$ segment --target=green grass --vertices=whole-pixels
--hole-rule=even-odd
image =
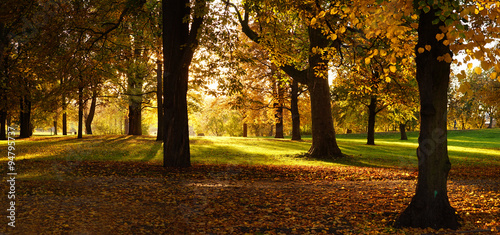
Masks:
[[[351,157],[333,161],[323,161],[301,157],[308,149],[311,143],[311,137],[305,137],[303,141],[280,140],[271,138],[202,137],[192,137],[191,142],[192,163],[233,164],[296,165],[333,166],[344,165],[382,167],[416,167],[417,163],[416,154],[418,132],[409,132],[407,141],[399,140],[399,133],[376,133],[375,146],[366,145],[366,134],[349,134],[337,135],[338,143],[344,153]],[[145,161],[162,162],[162,144],[155,141],[155,137],[141,136],[116,136],[86,136],[82,139],[77,139],[73,136],[68,137],[56,136],[36,136],[29,139],[16,140],[16,161],[23,159],[52,160],[56,159],[72,161],[93,160],[132,161]],[[448,136],[449,155],[453,166],[476,166],[495,165],[500,166],[500,129],[481,129],[483,130],[449,131]],[[1,162],[7,160],[7,141],[0,141]]]

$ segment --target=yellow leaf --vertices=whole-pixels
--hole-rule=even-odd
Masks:
[[[346,27],[344,26],[342,26],[339,30],[340,33],[344,33],[346,31]]]
[[[418,15],[417,14],[413,14],[411,17],[411,19],[416,20],[418,19]]]
[[[432,50],[431,49],[431,45],[425,45],[425,49],[428,51]]]
[[[468,69],[472,69],[473,65],[472,63],[468,63],[467,65]]]
[[[374,49],[372,53],[374,53],[371,55],[376,56],[377,56],[379,52],[379,50],[378,49]]]
[[[338,10],[336,8],[332,8],[330,12],[331,15],[333,15],[337,14]]]
[[[391,82],[391,78],[389,77],[385,77],[385,80],[387,83]]]
[[[447,53],[444,55],[444,59],[446,63],[452,63],[453,60],[451,55],[449,54],[451,53]]]
[[[388,53],[384,50],[380,50],[380,56],[385,57],[387,54]]]
[[[311,26],[315,24],[317,20],[316,18],[312,18],[311,21],[310,26],[311,24]]]
[[[397,69],[396,66],[392,65],[391,64],[390,68],[389,68],[392,73],[395,73]]]
[[[417,24],[419,23],[411,23],[410,26],[415,29],[417,29],[419,25]]]
[[[441,41],[444,37],[445,36],[444,33],[440,33],[436,35],[436,37],[437,41]]]
[[[450,41],[448,40],[444,40],[443,43],[443,45],[448,46],[450,43]]]
[[[331,40],[336,40],[337,39],[337,35],[335,34],[330,34],[329,36]]]
[[[420,53],[424,53],[425,49],[421,47],[419,48],[418,49],[419,54]]]
[[[479,75],[483,72],[482,71],[481,67],[476,67],[474,70],[474,72],[478,75]]]
[[[490,78],[492,79],[495,79],[497,76],[497,72],[493,72],[490,74]]]
[[[365,59],[365,64],[370,64],[371,59],[368,57],[366,58]]]

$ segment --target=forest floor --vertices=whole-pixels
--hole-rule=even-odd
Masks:
[[[188,169],[166,169],[154,162],[43,160],[20,160],[15,163],[19,172],[29,172],[16,180],[16,228],[8,227],[6,221],[8,202],[6,195],[9,187],[6,183],[0,184],[2,195],[0,202],[3,207],[1,233],[15,234],[317,234],[496,234],[500,229],[500,166],[454,167],[450,173],[448,189],[451,205],[457,209],[462,226],[458,231],[423,229],[395,229],[389,225],[409,203],[414,193],[416,178],[416,168],[391,168],[348,166],[280,166],[213,164],[196,164]]]

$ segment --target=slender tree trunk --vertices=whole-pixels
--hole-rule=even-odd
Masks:
[[[450,64],[443,61],[439,62],[436,58],[450,52],[449,47],[436,40],[436,34],[443,32],[438,28],[445,25],[441,22],[433,25],[432,20],[437,19],[436,10],[433,9],[427,13],[421,12],[418,31],[418,41],[417,48],[423,48],[427,45],[431,45],[431,50],[420,53],[416,49],[417,79],[421,101],[421,122],[420,135],[418,140],[419,146],[417,150],[418,164],[418,178],[416,192],[410,204],[395,222],[396,227],[418,227],[423,228],[430,227],[435,229],[444,228],[456,229],[460,226],[454,209],[450,205],[447,193],[447,178],[451,165],[448,155],[447,146],[447,95],[450,71]]]
[[[275,101],[274,105],[275,115],[275,127],[276,131],[275,134],[275,138],[284,138],[283,128],[283,93],[281,85],[282,85],[281,80],[281,72],[276,69],[273,69],[276,71],[274,71],[277,75],[277,77],[272,77],[275,78],[273,82]],[[273,64],[273,68],[275,67]]]
[[[294,79],[292,80],[291,99],[291,105],[292,127],[292,140],[301,140],[300,127],[300,115],[298,107],[298,82]]]
[[[92,129],[92,122],[95,115],[96,104],[97,100],[98,93],[97,91],[93,91],[93,94],[91,98],[91,104],[89,110],[89,112],[86,118],[85,123],[86,134],[91,135],[93,134]]]
[[[248,135],[248,125],[249,124],[245,123],[243,125],[243,137],[247,137]]]
[[[164,137],[164,127],[163,120],[164,122],[163,115],[163,89],[162,68],[163,64],[161,60],[157,60],[157,123],[158,121],[157,128],[157,137],[156,141],[163,141]]]
[[[401,138],[401,140],[408,140],[406,132],[406,124],[404,123],[400,123],[399,126]]]
[[[375,145],[374,138],[375,140],[375,122],[377,111],[376,113],[377,103],[377,98],[376,96],[372,96],[370,99],[370,103],[368,106],[369,113],[368,122],[368,128],[367,133],[368,131],[367,141],[367,145]]]
[[[22,99],[21,97],[20,108],[20,138],[28,138],[32,135],[31,116],[31,102],[28,98],[24,97]]]
[[[62,97],[62,133],[63,135],[67,135],[67,108],[66,99],[64,95]]]
[[[78,134],[77,138],[79,138],[79,139],[83,137],[83,98],[83,86],[79,86],[78,91]]]
[[[58,135],[57,128],[58,128],[57,123],[57,117],[56,115],[54,122],[53,120],[54,130],[54,135]]]
[[[490,120],[488,127],[486,127],[490,129],[493,128],[493,117],[490,113],[489,118],[489,122]]]
[[[198,44],[197,34],[203,22],[203,16],[195,14],[193,16],[191,25],[186,21],[186,17],[190,15],[189,0],[171,1],[167,0],[163,0],[163,43],[164,67],[164,139],[164,167],[191,167],[190,156],[189,134],[187,104],[187,97],[189,68],[196,48]],[[205,9],[204,1],[196,0],[195,7],[202,13]]]
[[[0,140],[7,140],[6,125],[7,113],[4,109],[0,110]]]

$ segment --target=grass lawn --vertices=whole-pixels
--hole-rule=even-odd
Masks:
[[[375,146],[366,145],[366,134],[345,134],[337,135],[338,143],[344,154],[350,155],[346,158],[333,161],[320,161],[299,156],[306,152],[310,146],[311,139],[305,136],[304,141],[283,140],[270,138],[215,137],[191,137],[191,146],[192,162],[208,164],[283,165],[329,166],[343,165],[350,166],[393,167],[416,167],[417,163],[416,153],[418,132],[409,132],[407,141],[399,140],[399,133],[376,133]],[[16,146],[17,160],[26,159],[51,160],[55,159],[72,161],[79,160],[141,161],[161,162],[163,149],[161,143],[155,141],[155,137],[141,136],[85,136],[80,141],[73,136],[68,137],[56,136],[36,136],[29,139],[21,140],[16,140]],[[500,129],[482,129],[484,130],[448,131],[448,143],[449,155],[453,166],[500,166]],[[7,141],[0,141],[1,146],[6,146]],[[1,151],[7,150],[3,147]]]
[[[365,145],[366,135],[360,134],[337,135],[338,144],[348,157],[330,161],[321,161],[300,156],[310,147],[311,139],[306,137],[304,141],[281,140],[266,138],[196,137],[191,139],[192,167],[188,169],[163,169],[162,164],[162,144],[155,141],[155,137],[141,136],[84,136],[83,140],[72,136],[35,136],[31,138],[15,140],[16,165],[15,198],[16,227],[1,226],[0,234],[318,234],[454,234],[456,231],[420,229],[395,229],[389,225],[408,205],[415,189],[417,163],[415,154],[418,133],[410,132],[408,141],[401,141],[397,133],[377,133],[375,146]],[[453,166],[448,187],[450,202],[462,219],[459,233],[476,234],[495,234],[500,228],[500,129],[456,131],[448,132],[449,155]],[[0,173],[7,180],[7,141],[0,141]],[[0,186],[3,195],[0,200],[4,218],[8,215],[9,201],[6,195],[12,188],[5,180]]]

